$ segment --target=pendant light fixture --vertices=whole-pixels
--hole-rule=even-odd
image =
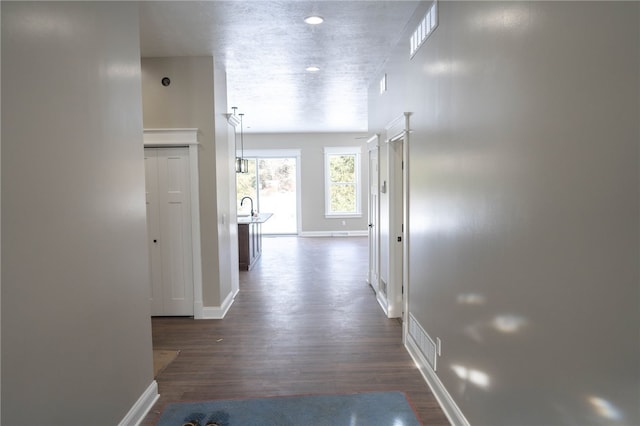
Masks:
[[[243,157],[244,153],[243,146],[243,119],[244,113],[239,113],[241,130],[240,134],[241,138],[241,148],[240,157],[236,157],[235,161],[235,165],[236,173],[248,173],[248,160]],[[235,107],[234,109],[234,116],[235,114]]]

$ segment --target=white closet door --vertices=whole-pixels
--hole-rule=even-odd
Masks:
[[[368,225],[369,229],[368,233],[369,237],[369,282],[378,296],[380,296],[379,291],[379,279],[378,275],[379,267],[379,240],[378,236],[379,220],[379,201],[378,197],[379,193],[379,172],[378,147],[376,146],[369,150],[369,223]]]
[[[193,315],[193,273],[191,231],[189,164],[188,148],[145,148],[145,159],[147,178],[147,217],[149,233],[150,260],[151,264],[152,315],[160,315],[189,316]]]
[[[149,246],[150,279],[151,315],[163,315],[162,282],[162,260],[159,242],[160,234],[160,221],[159,217],[160,209],[158,197],[158,168],[157,149],[145,148],[145,171],[147,223]]]

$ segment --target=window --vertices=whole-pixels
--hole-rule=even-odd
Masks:
[[[244,153],[249,165],[249,173],[240,173],[236,175],[237,207],[238,214],[249,214],[251,206],[249,202],[245,202],[241,207],[240,200],[245,196],[250,196],[253,201],[254,210],[264,213],[273,213],[272,217],[262,225],[262,233],[275,235],[297,234],[299,227],[299,188],[297,183],[299,179],[299,162],[300,150],[289,150],[269,149],[267,150],[245,150]]]
[[[437,0],[434,0],[433,3],[422,20],[413,33],[410,39],[410,57],[413,57],[417,51],[436,28],[438,24]]]
[[[361,216],[360,161],[360,147],[325,147],[324,151],[325,155],[325,212],[326,216],[340,217],[347,216]]]

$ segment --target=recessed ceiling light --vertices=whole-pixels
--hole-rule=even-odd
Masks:
[[[316,66],[310,66],[306,68],[306,71],[311,72],[316,72],[320,70],[320,68]]]
[[[304,18],[304,22],[311,25],[316,25],[321,24],[324,20],[324,18],[320,16],[314,15]]]

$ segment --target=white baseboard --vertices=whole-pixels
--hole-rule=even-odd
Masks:
[[[453,426],[470,426],[470,424],[436,374],[428,364],[426,359],[421,353],[409,334],[405,340],[405,346],[411,356],[418,367],[420,372],[443,410],[448,419]]]
[[[234,291],[236,292],[230,292],[225,299],[221,305],[222,306],[206,307],[202,307],[202,316],[196,319],[223,319],[233,303],[236,296],[239,290]]]
[[[154,380],[143,393],[129,411],[119,424],[118,426],[137,426],[139,425],[160,396],[158,393],[158,386],[156,381]]]
[[[203,319],[203,305],[202,301],[195,301],[194,304],[194,319]]]
[[[300,237],[345,237],[364,236],[368,236],[368,230],[362,231],[304,231],[300,233]]]
[[[383,294],[379,291],[377,291],[376,294],[376,299],[381,307],[386,316],[388,317],[388,309],[387,302]]]

